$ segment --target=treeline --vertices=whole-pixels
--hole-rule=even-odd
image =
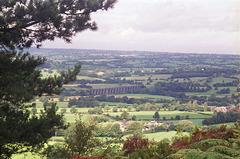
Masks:
[[[198,104],[204,104],[202,103],[206,102],[209,104],[207,105],[214,106],[228,106],[230,104],[236,104],[237,102],[238,101],[231,98],[226,97],[228,96],[224,97],[216,97],[216,95],[210,95],[209,97],[205,96],[193,96],[183,99],[179,99],[180,101],[184,101],[186,102],[190,100],[197,100],[198,102]]]
[[[215,92],[218,94],[229,94],[230,92],[230,88],[223,88],[225,89],[220,89],[222,90]]]
[[[133,98],[128,98],[127,96],[121,97],[116,97],[112,95],[111,96],[105,95],[95,96],[97,97],[91,96],[83,97],[76,99],[77,98],[71,99],[69,101],[69,107],[75,105],[78,107],[92,107],[99,106],[99,102],[114,102],[123,103],[132,104],[155,103],[171,103],[172,101],[173,100],[161,99],[157,99],[157,100],[149,98],[139,98],[141,99]],[[175,93],[176,99],[176,100],[181,102],[182,103],[187,103],[190,101],[198,100],[197,101],[197,103],[200,105],[204,104],[204,102],[206,102],[211,106],[227,106],[230,104],[237,104],[239,100],[237,99],[239,98],[230,98],[226,96],[224,97],[216,97],[216,95],[212,95],[207,98],[207,96],[187,96],[183,93]],[[77,91],[80,92],[82,91]]]
[[[69,100],[68,107],[76,106],[77,107],[81,108],[85,107],[89,108],[90,106],[90,108],[97,107],[101,104],[98,103],[100,102],[95,99],[96,98],[90,97],[81,97],[77,99],[75,98]]]
[[[185,103],[191,100],[197,100],[199,105],[200,104],[204,104],[203,103],[208,101],[209,105],[218,106],[226,106],[230,104],[236,104],[238,101],[234,95],[234,94],[230,97],[216,97],[216,95],[212,95],[208,98],[205,96],[188,96],[184,93],[189,92],[205,92],[209,91],[213,88],[207,84],[206,83],[202,85],[198,83],[191,83],[193,82],[185,83],[171,82],[169,83],[159,82],[154,85],[155,86],[149,87],[139,88],[134,91],[134,93],[155,95],[170,96],[175,98],[181,102],[181,103]],[[225,88],[217,92],[219,94],[227,94],[231,93],[229,88]]]
[[[122,103],[133,104],[135,103],[140,104],[149,102],[151,103],[154,102],[150,99],[144,98],[139,99],[135,98],[128,98],[127,96],[121,97],[110,96],[104,95],[99,95],[101,96],[96,96],[95,99],[102,102],[115,102]],[[170,103],[171,101],[172,100],[162,99],[157,101],[160,103]]]
[[[158,95],[169,96],[176,97],[177,92],[178,93],[187,92],[206,92],[212,89],[211,86],[210,86],[206,84],[202,85],[198,83],[186,82],[187,83],[171,82],[167,83],[163,82],[157,82],[153,87],[145,88],[141,88],[136,90],[135,93],[147,94]]]
[[[70,99],[68,104],[68,108],[69,107],[75,106],[80,108],[84,107],[89,108],[99,107],[100,106],[99,102],[114,102],[121,103],[134,104],[136,103],[137,105],[145,103],[153,103],[155,102],[151,99],[144,99],[128,98],[127,96],[121,97],[109,96],[105,95],[101,95],[99,96],[95,96],[97,97],[91,96],[83,97]],[[168,103],[172,102],[170,100],[162,99],[157,101],[160,103]]]
[[[196,72],[198,73],[190,72],[183,72],[181,73],[177,73],[173,75],[170,77],[171,79],[178,78],[185,78],[200,77],[208,77],[212,75],[213,74],[208,73]]]
[[[131,84],[138,84],[138,83],[132,80],[126,80],[125,78],[121,79],[120,78],[116,78],[110,79],[112,78],[108,78],[104,80],[89,80],[83,79],[74,81],[74,83],[79,84],[126,84],[124,83]]]
[[[217,83],[213,84],[213,87],[234,87],[238,85],[239,84],[239,80],[235,80],[231,82],[221,83]]]
[[[195,70],[176,70],[170,78],[183,78],[200,77],[206,77],[213,76],[213,75],[217,77],[218,76],[220,76],[224,74],[225,75],[230,75],[237,74],[238,72],[238,70],[233,68],[220,68],[222,69],[218,68],[198,68]]]
[[[230,112],[222,113],[224,112],[219,112],[215,115],[217,116],[214,116],[211,118],[204,119],[202,122],[203,125],[209,125],[218,124],[230,122],[236,122],[240,117],[240,113],[238,112]]]

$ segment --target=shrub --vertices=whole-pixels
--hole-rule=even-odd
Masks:
[[[132,153],[137,149],[143,149],[141,148],[146,147],[150,144],[149,143],[148,139],[143,139],[139,136],[134,136],[130,138],[126,138],[128,139],[124,142],[123,149],[122,148],[123,152],[125,149],[125,156],[126,156]]]

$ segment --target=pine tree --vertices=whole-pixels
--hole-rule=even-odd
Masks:
[[[71,0],[63,0],[59,1],[51,0],[13,0],[9,1],[5,0],[1,0],[0,3],[0,44],[2,48],[12,48],[16,47],[21,48],[30,47],[34,43],[39,47],[44,40],[54,40],[55,38],[59,38],[63,39],[67,42],[71,42],[71,38],[78,33],[86,29],[97,30],[97,26],[95,22],[91,20],[90,14],[99,10],[107,10],[113,7],[116,0],[79,0],[75,1]]]
[[[49,0],[16,0],[6,1],[0,1],[0,158],[10,158],[15,153],[19,153],[27,151],[21,148],[27,148],[28,151],[39,151],[54,133],[55,129],[66,128],[63,120],[63,116],[56,114],[57,108],[55,104],[45,109],[41,112],[39,116],[30,116],[30,112],[27,108],[32,106],[25,104],[37,96],[47,95],[60,94],[62,85],[74,81],[81,68],[81,63],[75,65],[73,69],[66,72],[62,72],[60,76],[56,76],[43,79],[40,76],[40,70],[36,69],[46,61],[46,58],[32,56],[28,53],[23,52],[24,49],[31,47],[34,43],[38,48],[44,40],[53,40],[57,38],[63,39],[67,42],[71,42],[71,38],[77,33],[87,29],[96,30],[97,28],[96,23],[90,19],[91,13],[100,10],[107,10],[112,7],[117,0],[80,0],[76,1],[68,0],[61,1]]]

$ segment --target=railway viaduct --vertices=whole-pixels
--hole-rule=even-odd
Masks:
[[[119,94],[132,93],[135,89],[143,87],[139,85],[138,86],[134,86],[120,87],[109,88],[97,89],[86,90],[86,91],[88,94],[97,95],[101,95],[106,94],[104,95],[113,94]]]

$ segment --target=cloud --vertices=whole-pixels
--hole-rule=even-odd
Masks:
[[[239,33],[240,15],[240,0],[153,0],[119,0],[115,7],[115,8],[106,12],[98,12],[92,15],[92,19],[96,21],[99,27],[98,32],[86,31],[79,34],[73,39],[73,43],[69,45],[65,45],[62,41],[58,40],[52,43],[44,43],[44,47],[63,47],[84,49],[135,50],[165,51],[174,52],[185,52],[228,53],[240,53],[239,47],[240,37]]]

